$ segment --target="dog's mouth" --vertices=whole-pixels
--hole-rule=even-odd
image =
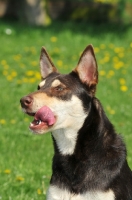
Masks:
[[[46,106],[41,107],[36,113],[26,113],[30,115],[30,116],[34,116],[34,120],[31,122],[29,127],[32,131],[37,132],[42,132],[54,125],[54,124],[56,120],[54,115],[50,108]]]

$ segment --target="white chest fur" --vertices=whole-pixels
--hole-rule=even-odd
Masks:
[[[60,152],[64,155],[69,155],[73,154],[75,148],[77,137],[77,130],[65,129],[67,130],[61,129],[60,130],[54,131],[52,134],[57,143],[57,145],[59,149]]]
[[[112,190],[109,190],[105,192],[99,191],[90,191],[83,194],[77,194],[79,195],[72,194],[68,191],[67,190],[63,190],[55,186],[51,185],[49,188],[47,195],[47,200],[115,200],[115,198],[114,194]]]

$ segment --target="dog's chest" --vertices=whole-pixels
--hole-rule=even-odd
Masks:
[[[49,188],[47,195],[47,200],[63,200],[61,199],[66,200],[115,200],[115,198],[114,194],[112,190],[109,190],[105,192],[101,191],[89,191],[83,194],[78,194],[76,195],[71,193],[65,189],[66,190],[62,189],[61,189],[55,186],[51,185]]]

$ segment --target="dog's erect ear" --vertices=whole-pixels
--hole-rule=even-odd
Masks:
[[[83,52],[80,58],[77,66],[74,70],[78,75],[81,81],[86,84],[89,88],[89,89],[93,90],[90,92],[95,93],[96,85],[98,82],[98,69],[96,59],[94,53],[93,47],[92,45],[88,45]]]
[[[57,70],[53,63],[52,62],[47,52],[44,47],[41,48],[40,61],[40,67],[41,75],[43,79],[47,77],[50,73],[55,72],[57,72]]]

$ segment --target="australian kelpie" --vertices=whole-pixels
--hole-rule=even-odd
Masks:
[[[73,71],[66,75],[60,74],[52,62],[44,47],[41,48],[40,65],[42,80],[38,86],[38,90],[24,97],[20,100],[23,111],[34,118],[30,125],[30,129],[37,134],[42,134],[48,132],[52,132],[52,135],[54,147],[54,153],[52,171],[53,171],[47,195],[47,200],[132,200],[132,173],[126,161],[126,148],[121,136],[116,134],[113,126],[106,115],[99,100],[95,97],[96,87],[98,80],[98,73],[97,64],[92,45],[88,45],[82,54],[76,67]]]

